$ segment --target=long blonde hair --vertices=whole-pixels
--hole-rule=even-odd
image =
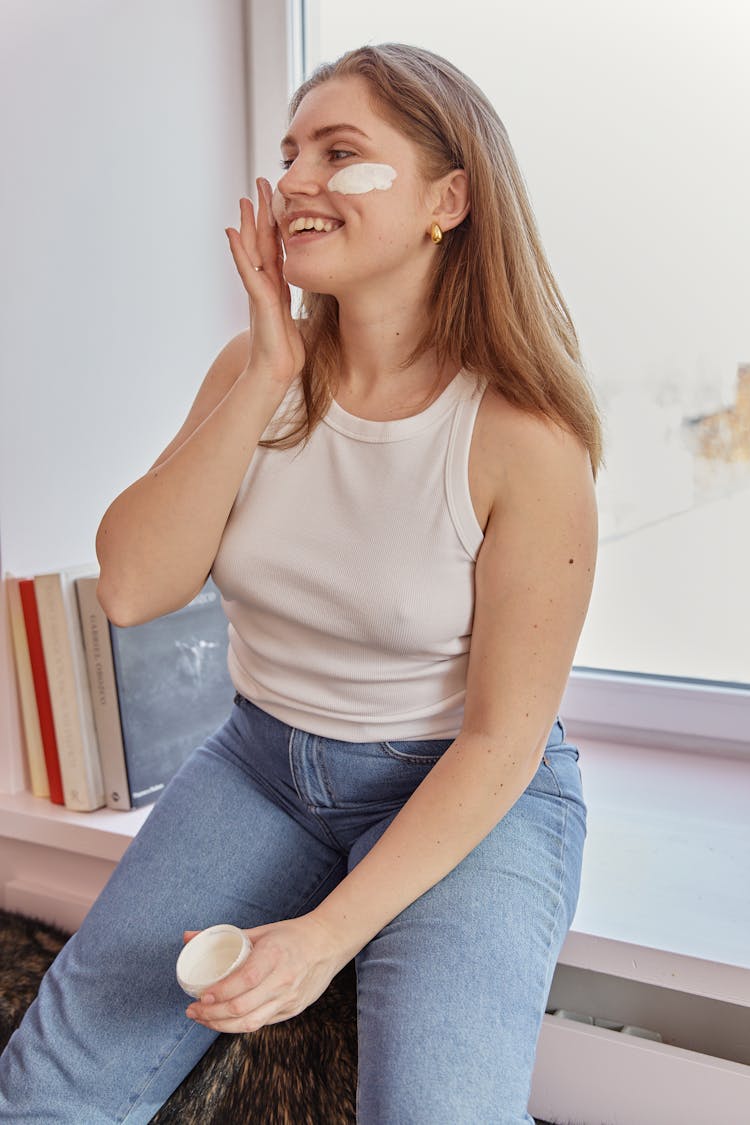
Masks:
[[[526,411],[547,416],[580,438],[588,451],[595,475],[601,462],[601,426],[596,404],[584,370],[574,325],[544,253],[523,179],[503,123],[482,91],[455,66],[432,52],[403,44],[391,43],[352,50],[333,63],[320,65],[295,93],[290,103],[290,119],[309,90],[333,78],[356,76],[367,80],[379,111],[418,147],[423,174],[431,182],[460,167],[468,174],[471,210],[459,226],[445,233],[433,277],[425,331],[405,366],[432,348],[439,363],[448,360],[490,381],[507,401]],[[326,411],[336,388],[339,361],[338,304],[334,296],[304,291],[302,328],[307,358],[301,375],[305,410],[286,434],[264,444],[290,447],[306,439]]]

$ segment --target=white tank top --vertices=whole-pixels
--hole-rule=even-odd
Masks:
[[[229,622],[229,672],[238,692],[275,717],[312,734],[355,742],[456,737],[461,727],[474,601],[474,565],[483,536],[472,506],[468,480],[469,446],[484,386],[461,371],[435,401],[420,414],[394,421],[363,420],[346,412],[334,401],[306,444],[287,450],[260,448],[254,454],[231,511],[212,570]],[[300,387],[294,384],[264,436],[269,437]]]

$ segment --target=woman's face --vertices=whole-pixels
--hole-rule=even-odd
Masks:
[[[315,292],[341,295],[386,284],[391,295],[399,284],[412,288],[426,280],[433,247],[428,236],[430,217],[428,185],[420,172],[417,147],[381,116],[372,102],[367,82],[357,77],[331,79],[310,91],[301,102],[281,147],[285,170],[274,193],[273,207],[286,252],[285,277],[290,283]]]

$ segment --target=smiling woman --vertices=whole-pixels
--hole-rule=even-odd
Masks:
[[[479,90],[447,60],[415,48],[391,44],[357,50],[315,73],[294,96],[279,184],[258,180],[258,209],[243,198],[240,225],[226,234],[250,307],[251,327],[230,340],[210,369],[183,426],[151,468],[111,503],[99,528],[100,599],[113,619],[127,625],[177,608],[213,573],[229,620],[229,667],[237,694],[228,721],[193,754],[164,793],[81,928],[57,959],[2,1062],[2,1119],[147,1121],[220,1032],[247,1032],[296,1016],[317,999],[343,965],[355,957],[358,989],[359,1075],[357,1116],[361,1125],[406,1120],[417,1125],[487,1121],[530,1122],[527,1105],[535,1051],[554,965],[576,908],[586,821],[578,758],[556,714],[590,596],[596,548],[593,478],[599,463],[599,427],[569,315],[544,256],[522,180],[501,121]],[[185,1008],[174,977],[174,941],[217,922],[242,927],[253,946],[246,962]],[[290,314],[290,283],[304,289],[304,316]]]

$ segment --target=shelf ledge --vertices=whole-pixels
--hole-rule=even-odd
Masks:
[[[153,806],[126,811],[104,808],[89,812],[77,812],[52,804],[49,800],[35,797],[26,792],[11,794],[0,794],[0,836],[39,845],[118,862],[146,819]]]

